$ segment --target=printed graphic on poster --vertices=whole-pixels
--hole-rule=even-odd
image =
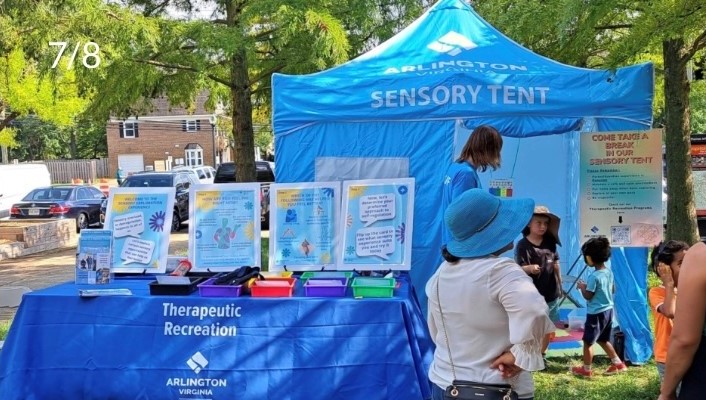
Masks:
[[[342,242],[341,247],[342,261],[338,269],[349,270],[355,269],[360,270],[409,270],[411,265],[412,222],[413,218],[415,183],[413,178],[343,181],[343,211],[341,217]]]
[[[281,271],[286,267],[289,271],[336,269],[336,259],[337,227],[339,223],[340,191],[340,182],[318,182],[312,183],[272,184],[270,190],[270,240],[269,271]]]
[[[191,271],[231,271],[241,266],[260,266],[261,259],[260,246],[260,212],[260,183],[232,183],[226,184],[195,185],[190,188],[189,257],[193,266]]]
[[[75,284],[107,284],[111,282],[111,260],[113,233],[109,230],[100,229],[96,230],[81,230],[77,248],[75,275]]]
[[[489,182],[489,189],[490,193],[496,196],[501,197],[512,197],[513,193],[513,179],[491,179]]]
[[[105,227],[113,231],[113,239],[114,251],[112,257],[112,272],[133,273],[164,273],[166,269],[169,241],[175,198],[175,189],[171,187],[120,187],[111,188],[107,206]]]
[[[663,236],[662,213],[662,177],[661,130],[649,131],[599,132],[581,133],[580,186],[580,226],[581,242],[593,237],[604,236],[608,238],[612,246],[635,247],[653,246],[659,243]]]

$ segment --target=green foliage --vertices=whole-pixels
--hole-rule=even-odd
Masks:
[[[691,127],[692,133],[699,133],[706,134],[706,80],[698,80],[691,83],[690,99],[691,113]]]
[[[0,111],[4,109],[6,113],[22,115],[32,114],[40,116],[61,126],[70,125],[75,117],[85,108],[85,101],[78,97],[74,74],[70,71],[63,70],[59,68],[53,72],[51,77],[42,73],[35,62],[26,59],[25,55],[21,49],[16,49],[0,58]]]
[[[16,139],[16,131],[12,128],[6,128],[0,131],[0,146],[11,148],[17,147],[18,143]]]
[[[42,120],[35,115],[18,118],[14,124],[16,146],[10,150],[10,158],[25,161],[56,159],[85,159],[107,157],[107,145],[105,135],[105,123],[95,123],[80,121],[68,126],[62,127],[50,122]],[[75,149],[71,148],[75,143]]]
[[[6,340],[7,335],[9,331],[12,321],[0,321],[0,340]]]

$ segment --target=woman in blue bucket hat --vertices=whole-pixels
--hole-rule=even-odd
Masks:
[[[548,316],[544,299],[537,291],[532,281],[514,260],[500,255],[513,248],[513,242],[532,217],[535,203],[531,199],[499,198],[481,189],[470,189],[462,194],[450,204],[443,217],[452,237],[442,252],[445,260],[428,282],[425,290],[428,297],[428,325],[436,347],[428,378],[433,382],[433,399],[444,399],[444,390],[453,391],[452,381],[459,380],[498,385],[510,385],[514,393],[513,398],[534,399],[534,386],[530,372],[544,369],[541,353],[543,337],[555,329]]]

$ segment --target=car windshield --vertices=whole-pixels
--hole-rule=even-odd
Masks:
[[[36,189],[31,192],[23,198],[23,201],[61,201],[68,200],[71,194],[72,189],[68,188],[44,188],[40,189]]]
[[[173,180],[172,176],[146,176],[134,175],[127,178],[120,187],[169,187],[173,186],[172,181]]]
[[[220,177],[231,177],[235,175],[235,165],[233,164],[224,164],[219,167],[217,174]]]

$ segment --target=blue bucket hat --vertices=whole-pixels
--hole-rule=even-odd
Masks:
[[[534,200],[526,198],[503,198],[497,197],[482,189],[469,189],[451,202],[446,211],[444,217],[445,223],[451,234],[451,239],[447,245],[447,251],[457,257],[466,258],[486,256],[500,250],[516,238],[532,217],[534,209]]]

